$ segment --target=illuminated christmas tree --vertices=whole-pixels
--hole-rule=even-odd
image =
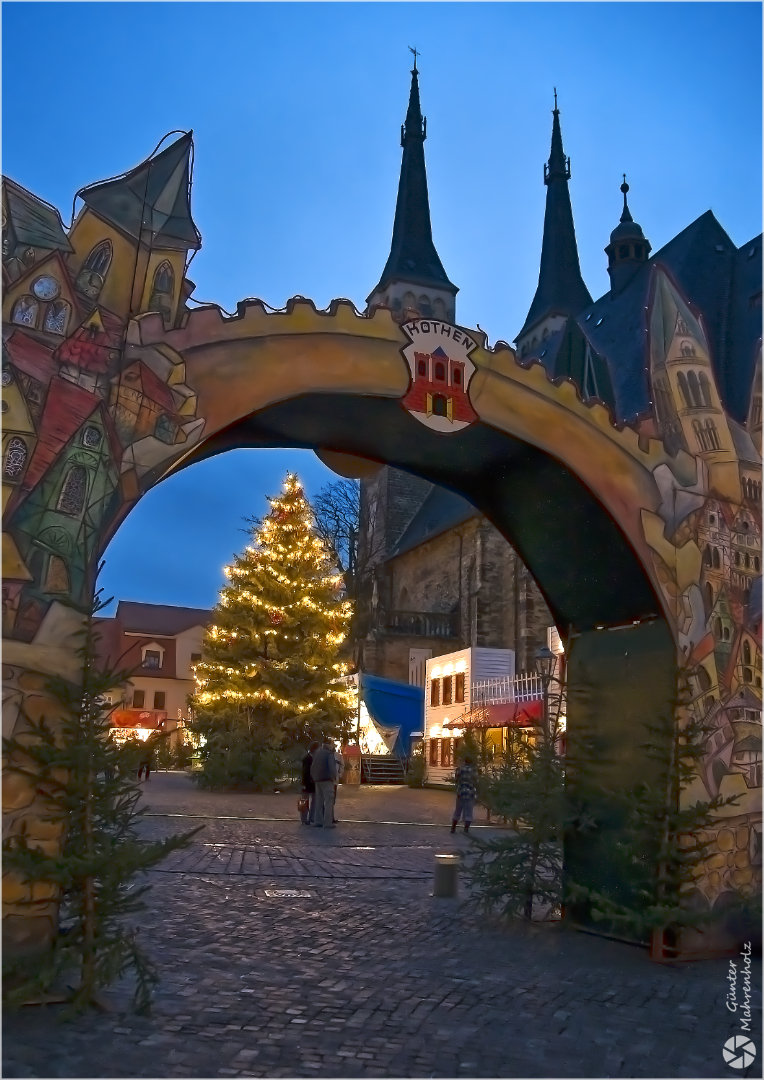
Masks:
[[[283,770],[285,752],[325,735],[341,738],[349,726],[353,710],[349,692],[336,680],[346,671],[338,656],[352,612],[350,603],[342,598],[342,575],[314,529],[312,512],[296,474],[287,474],[282,495],[271,499],[269,515],[251,528],[252,541],[225,571],[229,583],[222,589],[204,645],[203,659],[196,667],[197,690],[194,700],[195,730],[204,737],[202,783],[220,787],[244,782],[261,788],[276,779]]]

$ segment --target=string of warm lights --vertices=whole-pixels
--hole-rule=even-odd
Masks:
[[[313,529],[311,509],[296,475],[288,474],[282,495],[269,499],[269,513],[252,531],[252,542],[223,569],[228,584],[221,589],[215,623],[209,629],[205,640],[203,660],[195,666],[197,706],[214,711],[216,707],[258,708],[268,713],[275,709],[294,716],[330,715],[339,723],[348,716],[352,707],[352,690],[331,682],[347,672],[349,665],[337,660],[337,652],[346,638],[346,628],[353,615],[352,603],[340,597],[343,578],[326,547]]]

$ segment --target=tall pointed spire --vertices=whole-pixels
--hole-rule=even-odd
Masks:
[[[186,250],[201,248],[201,236],[192,219],[190,205],[190,165],[193,146],[192,132],[187,132],[165,149],[120,177],[87,186],[77,193],[84,203],[100,216],[132,237],[162,248]]]
[[[550,157],[544,168],[544,182],[547,188],[542,250],[538,286],[523,327],[518,336],[518,341],[550,316],[565,317],[577,315],[593,302],[581,275],[568,183],[570,176],[570,159],[564,155],[556,90]]]
[[[433,243],[423,143],[427,135],[426,119],[422,115],[419,92],[418,72],[415,55],[407,114],[401,129],[402,161],[390,254],[379,282],[368,298],[369,302],[393,282],[398,281],[441,291],[454,296],[458,290],[449,280]]]

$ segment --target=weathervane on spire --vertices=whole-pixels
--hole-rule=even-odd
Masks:
[[[414,47],[409,47],[409,51],[411,51],[414,56],[414,72],[417,73],[417,56],[422,54]]]

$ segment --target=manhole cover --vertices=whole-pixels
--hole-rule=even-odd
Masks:
[[[311,897],[312,893],[308,890],[292,889],[265,889],[263,891],[265,896],[283,898],[294,898]]]

